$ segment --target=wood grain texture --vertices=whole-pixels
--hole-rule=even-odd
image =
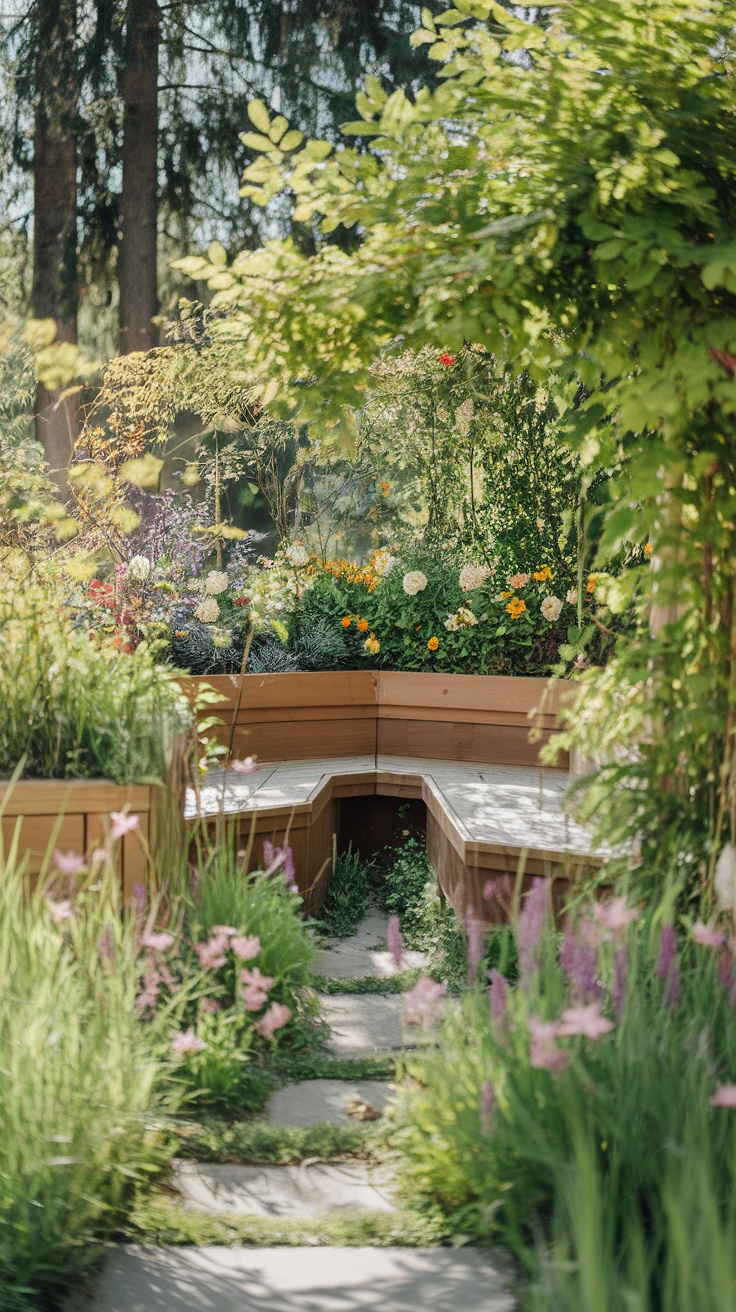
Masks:
[[[481,762],[503,765],[537,765],[539,761],[539,749],[550,737],[550,731],[543,732],[537,742],[529,743],[529,727],[477,723],[398,719],[378,719],[377,748],[379,754]],[[560,759],[566,764],[566,756],[562,754]]]

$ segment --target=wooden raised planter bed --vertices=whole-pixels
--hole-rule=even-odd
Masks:
[[[191,697],[202,683],[210,684],[224,699],[211,709],[224,723],[214,731],[222,745],[228,746],[232,733],[234,757],[254,756],[263,762],[376,754],[520,765],[537,765],[539,748],[555,729],[564,686],[542,678],[363,671],[245,675],[238,705],[239,676],[189,676],[179,681]],[[528,741],[532,726],[540,730],[536,743]],[[568,765],[562,755],[559,764]]]

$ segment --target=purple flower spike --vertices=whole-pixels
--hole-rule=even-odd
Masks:
[[[403,955],[403,942],[398,915],[392,914],[389,919],[387,934],[387,942],[388,950],[392,957],[397,969],[400,968]]]
[[[265,868],[267,869],[273,866],[275,858],[273,843],[269,839],[264,839],[263,844],[263,863]]]
[[[629,963],[628,947],[624,946],[617,950],[614,961],[614,989],[613,994],[614,1006],[617,1018],[620,1019],[623,1013],[626,1001]]]
[[[479,1116],[482,1135],[488,1135],[490,1131],[493,1116],[497,1102],[494,1088],[490,1081],[485,1081],[481,1087],[479,1097]]]
[[[678,1007],[681,999],[681,981],[677,957],[677,947],[675,930],[671,924],[666,924],[662,927],[656,970],[656,976],[666,982],[666,1001],[673,1007]]]
[[[142,884],[136,883],[134,887],[134,901],[136,912],[139,916],[143,914],[146,904],[146,887]]]
[[[489,999],[491,1020],[500,1024],[505,1018],[508,996],[508,985],[504,976],[497,969],[492,969],[489,973],[490,984]]]
[[[292,886],[296,884],[296,871],[291,848],[287,843],[282,850],[283,854],[283,864],[284,876],[288,884]]]
[[[522,984],[526,983],[538,964],[537,951],[548,915],[549,903],[550,880],[538,877],[533,880],[531,888],[525,897],[517,928],[517,942],[519,954],[520,974]]]
[[[565,931],[560,956],[560,962],[575,1001],[587,1001],[599,996],[601,991],[598,976],[598,945],[594,925],[580,921],[575,925],[568,924]]]
[[[467,974],[468,986],[476,984],[478,974],[478,970],[484,954],[485,946],[485,929],[482,921],[474,915],[472,909],[468,908],[465,924],[466,938]]]

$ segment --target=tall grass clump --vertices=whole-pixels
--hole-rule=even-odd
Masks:
[[[398,1114],[403,1186],[429,1208],[441,1212],[457,1235],[509,1244],[528,1273],[528,1305],[542,1312],[726,1312],[736,1306],[736,970],[732,941],[713,926],[695,925],[679,944],[673,927],[653,912],[645,919],[620,898],[583,910],[559,938],[549,917],[549,888],[540,879],[528,895],[516,928],[519,981],[514,987],[493,970],[490,990],[474,989],[447,1011],[438,1048],[413,1064]]]
[[[27,877],[13,850],[6,859],[0,850],[0,1309],[4,1312],[56,1307],[67,1289],[97,1260],[100,1243],[124,1220],[135,1184],[154,1173],[166,1158],[161,1115],[174,1109],[181,1094],[176,1083],[167,1079],[161,1025],[142,1025],[136,1003],[141,968],[135,926],[121,915],[113,869],[96,873],[95,885],[75,898],[46,896],[41,885],[30,895]]]
[[[121,783],[166,778],[176,739],[189,727],[191,716],[185,699],[168,670],[159,665],[144,642],[131,654],[123,654],[106,638],[93,636],[78,628],[62,613],[50,589],[16,578],[11,568],[5,580],[0,601],[0,778],[11,777],[20,760],[24,760],[23,775],[29,778],[102,778]]]

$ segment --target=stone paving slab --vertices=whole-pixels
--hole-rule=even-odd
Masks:
[[[392,1097],[394,1086],[387,1082],[373,1080],[353,1081],[322,1079],[312,1079],[298,1082],[277,1090],[272,1094],[268,1105],[267,1116],[270,1123],[281,1126],[308,1126],[321,1123],[340,1124],[359,1123],[349,1115],[349,1107],[356,1102],[366,1104],[379,1112],[383,1111]]]
[[[248,1166],[174,1161],[171,1182],[183,1199],[186,1207],[216,1215],[252,1215],[281,1218],[309,1218],[345,1209],[366,1212],[389,1212],[394,1210],[389,1175],[385,1169],[362,1162],[326,1163],[304,1163],[297,1165]]]
[[[338,994],[323,997],[320,1001],[322,1017],[329,1027],[331,1048],[339,1058],[371,1056],[387,1054],[416,1045],[416,1030],[407,1030],[402,1024],[404,1005],[401,995]]]
[[[469,1249],[274,1248],[270,1249],[203,1247],[158,1248],[138,1245],[121,1247],[109,1257],[93,1300],[76,1301],[73,1312],[366,1312],[417,1312],[418,1307],[440,1312],[513,1312],[515,1304],[508,1277],[491,1255]]]
[[[419,952],[409,951],[404,954],[401,965],[397,966],[386,946],[389,917],[373,907],[368,911],[356,933],[344,938],[330,941],[329,946],[317,952],[314,968],[317,973],[333,979],[347,979],[368,977],[389,978],[404,970],[415,968],[423,969],[427,963],[427,956]]]

